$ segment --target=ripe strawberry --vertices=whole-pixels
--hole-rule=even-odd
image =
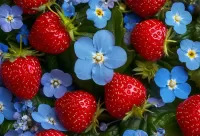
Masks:
[[[28,14],[33,14],[37,13],[37,10],[36,9],[45,4],[48,3],[48,0],[14,0],[15,4],[23,9],[23,13]]]
[[[125,114],[131,110],[134,105],[136,106],[140,106],[145,103],[146,97],[146,90],[142,83],[136,79],[129,76],[124,75],[117,73],[115,73],[113,78],[112,81],[105,86],[105,103],[107,111],[114,117],[121,119],[121,118],[125,117]]]
[[[149,19],[151,20],[146,20],[136,25],[137,26],[133,29],[131,37],[131,42],[134,47],[139,54],[144,58],[147,60],[151,61],[155,61],[160,59],[163,56],[164,52],[164,45],[167,34],[167,29],[165,25],[160,21],[155,19]]]
[[[49,130],[42,131],[36,134],[36,136],[66,136],[66,135],[59,131],[53,129],[49,129]]]
[[[52,12],[45,12],[47,13],[43,13],[36,21],[32,27],[29,38],[29,41],[32,47],[39,51],[52,54],[57,54],[61,53],[67,49],[70,45],[71,39],[68,32],[65,29],[65,28],[61,22],[61,21],[57,15]]]
[[[39,89],[41,76],[42,71],[41,68],[39,61],[36,57],[31,56],[27,56],[26,58],[21,57],[17,58],[14,62],[10,62],[9,60],[5,61],[1,66],[1,71],[2,79],[5,85],[13,94],[22,99],[31,99],[35,96]]]
[[[142,17],[147,18],[155,15],[164,5],[166,1],[167,0],[126,0],[127,5],[133,10],[133,12],[141,16]]]
[[[60,120],[63,124],[66,129],[73,132],[80,133],[82,132],[92,123],[93,117],[97,109],[97,105],[94,97],[90,94],[86,92],[82,91],[74,91],[76,92],[71,92],[67,93],[62,97],[56,101],[55,106],[56,111]]]
[[[189,97],[189,98],[180,104],[178,105],[176,115],[177,121],[184,135],[185,136],[199,136],[200,134],[200,120],[199,122],[200,116],[200,95],[196,95]]]

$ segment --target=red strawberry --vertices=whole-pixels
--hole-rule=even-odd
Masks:
[[[39,51],[52,54],[57,54],[61,53],[67,49],[70,45],[71,39],[68,32],[67,32],[60,19],[59,16],[58,16],[52,12],[45,12],[47,13],[43,13],[36,21],[32,27],[29,38],[29,41],[32,47]]]
[[[1,69],[2,79],[6,87],[11,91],[18,97],[22,99],[31,99],[35,96],[39,89],[41,76],[42,71],[41,68],[39,61],[36,57],[31,56],[27,56],[26,58],[21,57],[17,58],[14,62],[6,61],[1,65]]]
[[[97,105],[94,97],[90,94],[86,92],[82,91],[74,91],[76,92],[71,92],[67,93],[61,98],[56,100],[55,107],[56,111],[60,120],[63,124],[66,129],[73,132],[80,133],[84,131],[91,123],[93,119],[93,117],[97,109]]]
[[[117,73],[115,73],[113,78],[112,81],[105,86],[105,103],[107,111],[114,117],[121,119],[121,118],[125,117],[125,114],[131,110],[134,105],[137,106],[143,105],[146,99],[146,90],[142,83],[136,79],[132,77],[124,75]]]
[[[131,8],[134,12],[142,17],[147,18],[155,15],[164,5],[166,1],[167,0],[126,0],[127,5]]]
[[[163,56],[164,52],[164,44],[166,37],[167,33],[167,29],[165,25],[160,21],[155,19],[149,19],[151,20],[146,20],[136,25],[137,26],[133,29],[131,37],[131,42],[134,47],[139,54],[144,58],[147,60],[151,61],[155,61],[160,59]]]
[[[37,133],[36,136],[67,136],[61,132],[56,130],[50,129],[51,130],[47,130]]]
[[[179,105],[177,109],[176,116],[178,123],[183,132],[184,136],[199,136],[200,134],[200,102],[200,95],[196,95],[189,97],[189,98],[180,104]]]
[[[33,14],[37,13],[37,10],[36,9],[45,4],[48,3],[48,0],[14,0],[15,4],[23,9],[23,13],[28,14]]]

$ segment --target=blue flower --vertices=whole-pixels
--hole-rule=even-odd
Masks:
[[[100,85],[104,85],[111,81],[113,77],[114,72],[113,69],[115,69],[125,64],[127,59],[127,55],[125,51],[121,47],[117,46],[113,46],[116,44],[115,43],[114,35],[110,32],[106,30],[101,30],[94,34],[93,41],[91,38],[85,37],[80,38],[79,40],[75,42],[75,53],[78,58],[80,58],[76,61],[75,68],[75,72],[78,78],[84,80],[86,80],[93,79],[95,83],[99,84]]]
[[[132,31],[133,29],[136,25],[138,23],[141,21],[141,18],[135,14],[133,13],[127,13],[126,15],[125,13],[124,19],[125,27],[128,31]]]
[[[116,1],[117,2],[119,1],[117,0],[100,0],[100,5],[101,3],[103,7],[106,8],[113,8]]]
[[[123,136],[148,136],[148,135],[145,131],[141,130],[126,130],[123,134]]]
[[[126,45],[130,45],[131,43],[131,31],[126,31],[124,35],[124,42]]]
[[[6,88],[0,87],[0,124],[2,124],[4,120],[5,117],[7,120],[14,120],[13,116],[15,112],[14,109],[13,103],[11,102],[12,98],[12,95]]]
[[[181,62],[185,62],[188,69],[193,70],[195,70],[199,68],[200,66],[200,42],[194,42],[188,39],[184,40],[182,40],[180,44],[180,48],[177,51],[179,58],[179,59]]]
[[[8,46],[2,43],[0,43],[0,64],[2,64],[3,60],[3,54],[8,52]]]
[[[157,131],[156,136],[165,136],[165,130],[162,128],[157,128]]]
[[[27,131],[23,133],[24,132],[20,133],[14,130],[10,130],[3,136],[34,136],[34,134],[30,133],[32,132]]]
[[[72,2],[74,4],[72,5],[77,5],[81,3],[86,3],[90,1],[88,0],[64,0],[67,2]]]
[[[28,45],[28,41],[29,31],[27,27],[27,25],[23,25],[20,29],[20,30],[16,37],[17,42],[20,43],[20,36],[22,36],[22,42],[25,44],[23,45]]]
[[[32,125],[32,120],[30,116],[25,114],[21,115],[18,115],[20,116],[16,119],[18,120],[13,124],[13,126],[18,133],[20,133],[28,130],[30,125],[31,123]]]
[[[45,96],[50,97],[56,96],[54,97],[58,98],[61,98],[67,91],[67,87],[69,87],[72,83],[72,79],[71,75],[67,74],[69,73],[64,73],[63,71],[56,69],[55,69],[50,72],[51,73],[46,73],[42,76],[41,83],[44,86],[43,91],[45,95]]]
[[[15,102],[14,104],[14,108],[18,111],[16,112],[20,112],[28,110],[29,108],[33,108],[32,101],[30,100],[24,100],[20,102]]]
[[[161,100],[163,99],[159,99],[152,97],[150,98],[146,101],[149,101],[147,102],[155,106],[156,107],[161,107],[165,105],[165,103]]]
[[[22,13],[23,13],[21,8],[17,6],[13,6],[11,7],[7,5],[4,5],[0,6],[0,23],[1,29],[5,32],[9,32],[13,29],[17,29],[21,28],[23,24],[22,19]]]
[[[186,83],[186,82],[188,79],[188,75],[184,68],[180,66],[177,66],[172,69],[171,74],[167,69],[163,68],[159,69],[156,74],[154,79],[156,84],[160,87],[160,94],[162,98],[163,102],[168,103],[170,103],[174,101],[175,100],[175,96],[181,99],[186,99],[190,93],[191,92],[191,88],[189,84]]]
[[[94,21],[96,27],[99,28],[103,28],[107,25],[107,21],[111,18],[111,12],[108,8],[104,8],[100,3],[100,0],[90,0],[89,3],[90,9],[88,9],[86,13],[87,13],[87,19],[90,20]]]
[[[62,6],[62,10],[63,8],[64,14],[65,16],[70,17],[74,16],[75,12],[75,8],[72,4],[72,2],[69,2],[69,3],[65,1],[64,2]]]
[[[57,115],[56,117],[55,109],[50,107],[49,105],[44,104],[40,104],[38,108],[38,112],[34,112],[32,113],[32,117],[36,122],[41,123],[41,126],[45,129],[53,129],[61,131],[66,131],[66,130],[61,124],[58,120]]]
[[[185,11],[185,7],[183,3],[177,2],[173,4],[171,10],[166,13],[166,17],[165,21],[167,25],[172,26],[174,26],[174,30],[179,34],[184,34],[187,30],[186,25],[190,24],[192,20],[192,18],[191,14],[187,11]]]

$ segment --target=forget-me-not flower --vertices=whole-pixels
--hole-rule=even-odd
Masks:
[[[42,76],[41,83],[44,87],[43,86],[43,91],[44,95],[48,97],[52,97],[55,96],[55,98],[59,98],[63,96],[67,91],[67,87],[69,87],[72,83],[72,78],[70,74],[66,73],[63,72],[63,71],[56,69],[55,69],[50,72],[51,73],[46,73]]]
[[[90,9],[88,9],[86,13],[87,13],[87,19],[93,21],[94,21],[95,24],[94,25],[98,28],[103,28],[107,25],[107,21],[111,18],[111,11],[107,8],[105,8],[101,3],[100,5],[100,0],[90,0],[89,3]]]
[[[128,31],[132,31],[133,29],[136,25],[138,23],[141,21],[141,18],[137,15],[133,13],[127,13],[126,15],[125,13],[124,20],[125,27]]]
[[[55,109],[50,107],[49,105],[45,104],[40,104],[38,108],[38,112],[34,112],[32,113],[32,117],[36,122],[41,123],[41,126],[45,129],[53,129],[62,131],[66,131],[66,130],[59,121],[56,115]]]
[[[25,44],[23,45],[28,45],[28,37],[30,32],[29,31],[27,27],[27,25],[23,25],[20,29],[20,30],[16,37],[17,42],[20,43],[21,38],[22,36],[22,42]]]
[[[86,80],[93,79],[95,83],[99,84],[100,85],[104,85],[111,81],[113,77],[114,71],[112,70],[120,67],[125,64],[127,59],[127,55],[124,49],[118,46],[114,46],[115,42],[114,35],[110,32],[106,30],[101,30],[97,32],[96,32],[93,38],[94,39],[92,39],[88,37],[81,37],[75,44],[75,53],[78,58],[75,65],[75,72],[78,78],[84,80]]]
[[[155,75],[155,76],[154,80],[158,87],[159,85],[160,89],[160,94],[162,98],[163,102],[168,103],[170,103],[174,101],[175,100],[175,96],[181,99],[187,99],[189,94],[190,94],[191,90],[191,88],[189,84],[185,82],[188,80],[188,75],[186,71],[185,72],[184,67],[180,66],[177,66],[172,69],[171,74],[167,69],[163,68],[159,69]]]
[[[0,124],[2,124],[4,120],[5,117],[7,120],[14,120],[13,116],[15,112],[14,109],[13,103],[11,102],[12,100],[12,95],[10,91],[5,88],[1,87],[0,88]]]
[[[74,16],[75,12],[75,8],[72,3],[73,2],[68,2],[65,0],[63,4],[62,3],[62,8],[64,12],[64,15],[68,17],[70,17]]]
[[[150,99],[149,97],[147,101],[149,101],[147,102],[155,106],[156,107],[161,107],[165,105],[165,103],[161,100],[163,99],[159,99],[157,98],[151,97]]]
[[[118,0],[100,0],[100,4],[104,5],[103,6],[103,7],[108,8],[113,8],[115,4],[115,2],[118,2]]]
[[[126,130],[123,134],[123,136],[148,136],[148,135],[145,131],[141,130]]]
[[[14,130],[10,130],[3,136],[34,136],[34,134],[30,133],[32,132],[27,131],[23,133],[23,132],[20,133]]]
[[[2,43],[0,43],[0,63],[1,65],[3,61],[3,57],[4,53],[7,53],[8,51],[8,46]]]
[[[180,44],[180,48],[177,51],[179,58],[179,59],[181,62],[185,62],[188,69],[193,70],[195,70],[199,68],[200,66],[200,42],[194,42],[188,39],[184,40],[182,40]]]
[[[30,100],[23,100],[19,102],[15,102],[14,104],[14,108],[18,111],[16,112],[22,112],[27,110],[33,108],[32,101]]]
[[[187,30],[186,25],[190,24],[192,20],[192,18],[191,14],[187,11],[185,11],[185,7],[183,3],[179,2],[176,2],[172,5],[171,10],[172,11],[167,11],[166,13],[166,17],[165,21],[167,25],[172,26],[173,26],[175,31],[179,34],[184,34]]]
[[[21,8],[17,6],[13,6],[11,7],[7,5],[3,4],[5,5],[0,6],[0,23],[1,29],[5,32],[9,32],[13,29],[17,29],[21,28],[23,24],[22,19],[22,13],[23,13]]]

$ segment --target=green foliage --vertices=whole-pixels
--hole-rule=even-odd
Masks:
[[[6,120],[3,122],[4,123],[0,125],[0,135],[3,136],[8,130],[12,129],[14,122],[15,121],[10,121]]]

